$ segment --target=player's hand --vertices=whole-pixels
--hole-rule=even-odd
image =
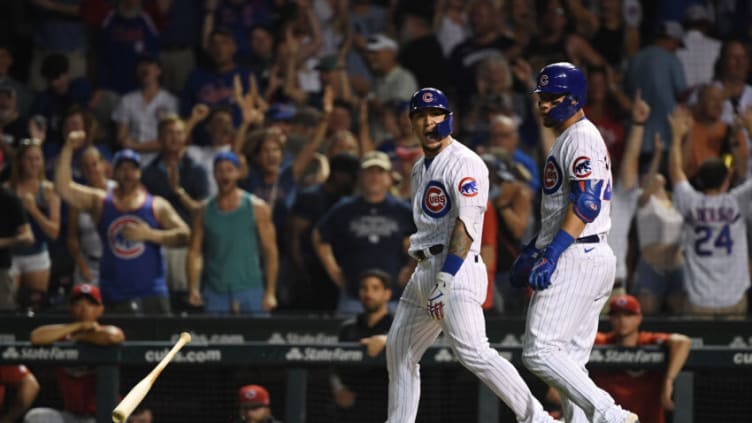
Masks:
[[[527,286],[532,269],[539,257],[539,253],[536,249],[528,252],[523,251],[515,260],[512,265],[510,279],[510,283],[513,287],[522,288]]]
[[[538,259],[533,266],[528,281],[531,288],[536,291],[547,289],[551,284],[551,279],[556,267],[556,260],[546,257],[544,253],[544,256]]]
[[[375,335],[360,339],[360,344],[365,345],[367,352],[368,356],[375,357],[384,350],[386,343],[387,339],[387,335]]]
[[[664,408],[669,411],[674,410],[674,402],[672,398],[674,385],[673,380],[666,380],[662,389],[661,394],[661,403]]]
[[[434,287],[431,291],[428,297],[427,310],[431,318],[438,320],[442,320],[444,317],[444,312],[450,298],[451,284],[453,280],[453,276],[446,272],[439,272],[436,278],[436,283]]]
[[[188,298],[188,302],[190,305],[198,307],[203,305],[203,301],[200,292],[197,290],[190,290],[189,293]]]
[[[79,322],[79,329],[77,332],[91,331],[95,331],[99,329],[99,324],[95,321],[81,321],[83,322]]]
[[[513,263],[511,269],[510,282],[513,287],[520,288],[528,286],[530,274],[534,265],[540,256],[540,251],[535,246],[535,239],[522,250]]]
[[[262,306],[263,310],[268,312],[273,310],[277,308],[278,304],[277,299],[274,292],[265,292],[262,301]]]
[[[356,394],[346,387],[343,387],[335,392],[334,396],[337,406],[343,409],[348,409],[354,406]]]

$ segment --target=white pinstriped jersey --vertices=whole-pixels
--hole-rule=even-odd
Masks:
[[[724,194],[710,196],[697,191],[685,180],[675,185],[673,198],[676,208],[684,216],[683,240],[685,263],[685,285],[690,302],[701,307],[727,307],[735,305],[742,298],[750,284],[750,278],[747,260],[748,252],[746,233],[747,228],[746,219],[752,205],[752,180],[748,181]]]
[[[485,164],[477,154],[453,138],[451,143],[435,156],[426,169],[424,157],[418,160],[412,169],[412,197],[413,217],[418,231],[410,237],[410,250],[424,249],[436,244],[447,245],[456,220],[460,216],[473,240],[470,251],[478,254],[480,250],[480,242],[484,212],[488,198],[489,184],[488,170]]]
[[[600,193],[601,199],[601,210],[593,222],[587,223],[580,237],[606,233],[611,229],[610,210],[610,201],[612,193],[612,178],[610,157],[603,139],[598,130],[589,120],[583,118],[566,129],[556,140],[550,151],[543,170],[542,179],[541,227],[535,246],[542,249],[549,244],[561,227],[569,205],[570,184],[574,181],[592,180],[592,184],[602,179],[603,183]]]

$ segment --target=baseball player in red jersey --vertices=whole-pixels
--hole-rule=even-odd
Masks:
[[[4,412],[0,413],[0,423],[11,423],[17,421],[33,403],[40,389],[39,384],[33,374],[23,365],[2,365],[0,368],[0,407]],[[6,395],[8,387],[15,392],[15,397],[6,404]]]
[[[490,347],[485,331],[485,321],[481,305],[486,296],[487,273],[480,254],[483,217],[487,204],[489,185],[488,169],[479,156],[451,136],[452,116],[445,94],[435,88],[423,88],[415,93],[410,102],[410,117],[414,132],[421,142],[424,156],[415,163],[412,172],[412,209],[417,232],[410,237],[410,254],[419,262],[402,295],[387,340],[387,366],[389,374],[388,423],[410,423],[415,421],[420,393],[419,361],[426,350],[443,330],[460,363],[481,379],[514,413],[519,422],[533,423],[553,421],[534,397],[514,366]]]
[[[612,331],[608,333],[597,333],[595,345],[616,345],[626,347],[633,347],[651,345],[666,345],[668,354],[666,369],[633,371],[625,370],[595,370],[590,373],[597,385],[611,394],[618,403],[636,412],[644,423],[664,423],[665,410],[673,410],[674,406],[672,396],[675,379],[685,363],[690,351],[691,341],[687,336],[676,333],[655,333],[639,331],[642,315],[640,304],[636,298],[630,295],[619,295],[611,299],[609,310],[609,315]]]
[[[31,343],[37,345],[48,345],[58,341],[84,342],[96,345],[112,345],[124,342],[124,335],[120,327],[100,325],[97,321],[104,311],[100,291],[95,285],[83,284],[74,287],[71,293],[69,311],[75,322],[64,324],[52,324],[40,326],[31,332]],[[96,423],[96,373],[93,367],[57,368],[57,379],[64,406],[64,411],[43,407],[31,409],[25,417],[24,423],[43,423],[53,421],[63,421],[67,423]]]
[[[586,81],[582,71],[570,63],[562,62],[545,66],[538,75],[536,89],[538,106],[544,125],[554,131],[557,137],[549,152],[543,169],[540,231],[536,237],[521,253],[513,265],[511,281],[516,286],[529,286],[535,291],[531,297],[523,346],[523,362],[528,369],[560,392],[565,421],[569,423],[637,423],[638,416],[618,406],[608,393],[598,388],[588,376],[585,366],[589,358],[598,325],[598,317],[612,290],[616,260],[606,240],[610,225],[610,203],[612,187],[611,162],[604,141],[597,128],[586,118],[582,109],[586,101]]]

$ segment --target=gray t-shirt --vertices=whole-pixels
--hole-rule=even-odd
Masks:
[[[748,252],[746,233],[746,219],[752,198],[752,180],[748,181],[726,193],[718,195],[706,195],[697,191],[686,181],[677,184],[674,189],[674,205],[684,218],[684,223],[682,240],[685,259],[685,286],[689,300],[694,305],[711,308],[728,307],[737,304],[745,293],[750,284],[750,279],[747,262]]]

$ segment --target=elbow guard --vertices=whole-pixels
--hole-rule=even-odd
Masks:
[[[600,212],[601,208],[601,193],[604,181],[602,180],[579,180],[571,182],[569,198],[569,201],[573,203],[573,209],[575,213],[583,222],[588,223],[593,222]]]

